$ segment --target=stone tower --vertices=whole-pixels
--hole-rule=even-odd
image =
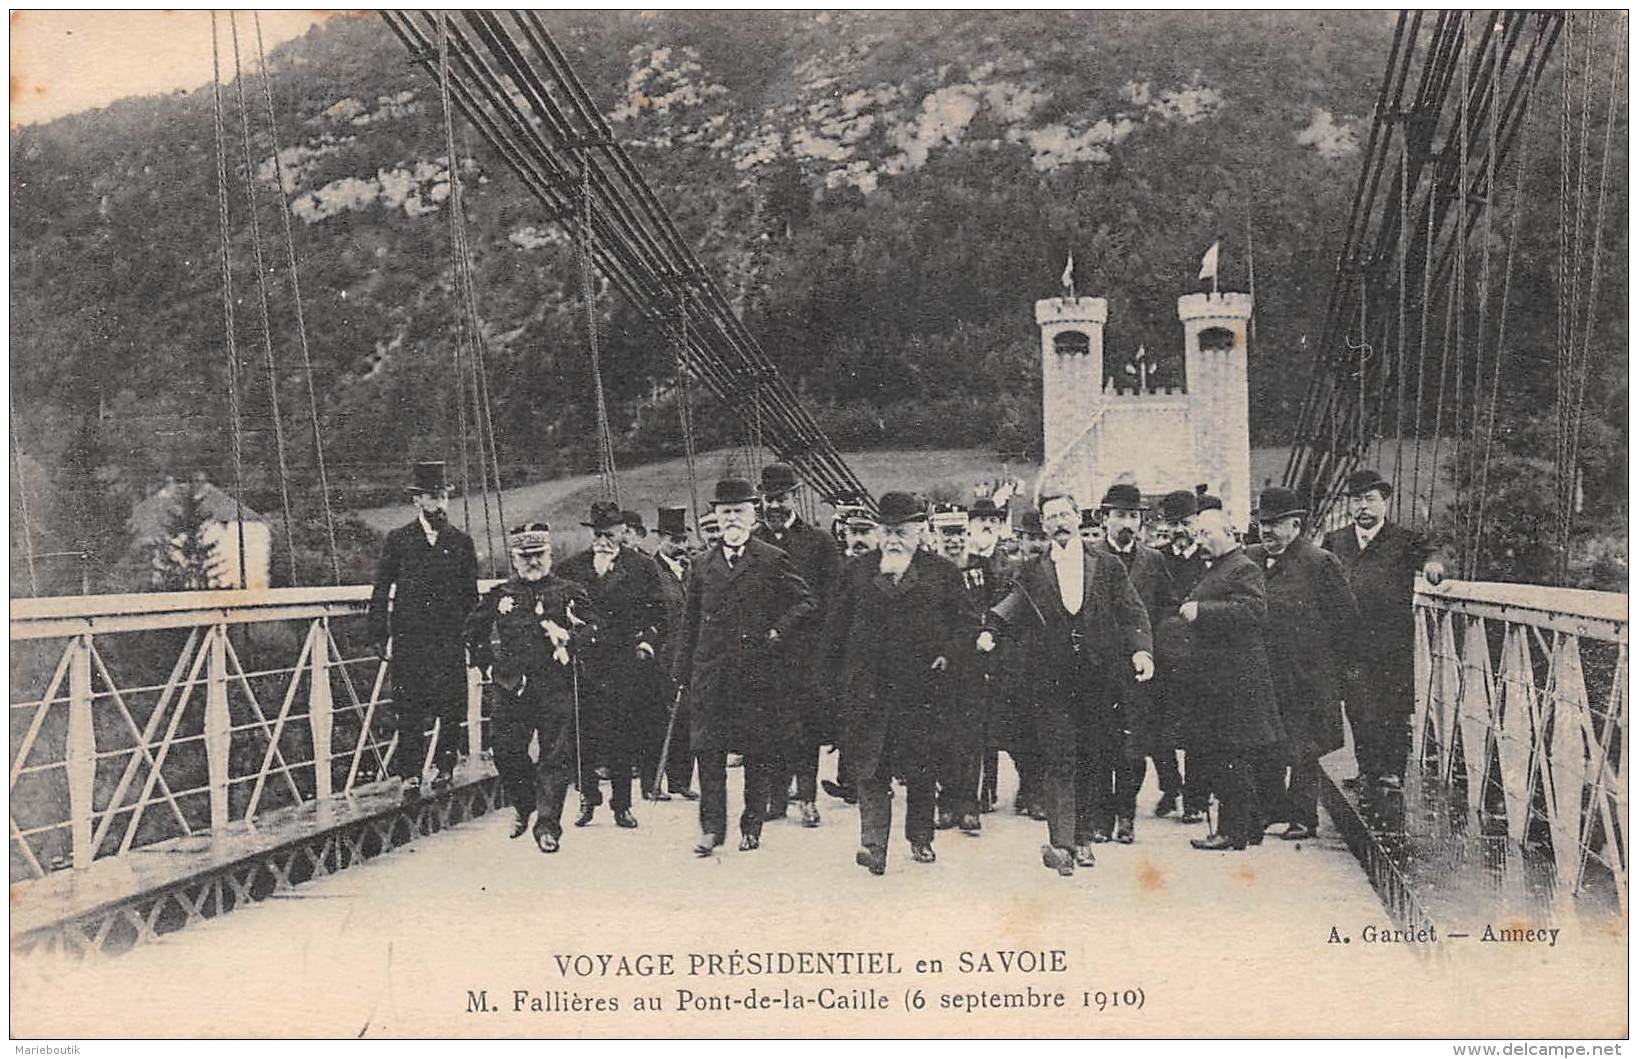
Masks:
[[[1220,493],[1234,526],[1246,527],[1251,511],[1247,363],[1247,326],[1252,310],[1251,296],[1243,292],[1190,293],[1178,299],[1178,315],[1184,329],[1184,361],[1199,480]]]
[[[1095,461],[1095,452],[1076,453],[1076,460],[1066,459],[1077,445],[1097,437],[1092,429],[1100,417],[1104,400],[1103,333],[1108,314],[1106,299],[1082,297],[1045,299],[1035,302],[1035,317],[1041,333],[1043,374],[1043,413],[1044,455],[1046,466],[1089,465]],[[1077,484],[1076,492],[1082,503],[1093,503],[1098,497],[1084,495],[1082,489],[1091,490],[1090,482]]]

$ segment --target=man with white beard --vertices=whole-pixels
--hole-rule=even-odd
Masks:
[[[859,793],[862,844],[855,861],[875,875],[885,874],[892,813],[893,782],[903,782],[907,792],[904,828],[914,862],[934,862],[934,786],[940,734],[946,729],[952,667],[970,657],[980,615],[964,590],[961,571],[945,558],[916,547],[928,520],[924,504],[906,492],[884,493],[879,504],[880,545],[874,564],[866,556],[848,562],[821,640],[818,670],[837,712],[845,753]]]
[[[673,681],[690,695],[692,744],[699,770],[701,835],[693,847],[697,856],[710,856],[726,839],[726,756],[731,752],[743,755],[744,793],[739,850],[759,849],[777,749],[795,739],[800,720],[794,701],[781,690],[793,662],[787,649],[791,638],[816,608],[815,598],[784,551],[751,535],[756,522],[756,493],[749,481],[736,477],[719,480],[710,503],[721,527],[721,542],[698,557],[689,568],[682,630],[673,670]]]

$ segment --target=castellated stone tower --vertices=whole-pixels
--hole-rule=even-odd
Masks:
[[[1244,293],[1189,294],[1179,298],[1178,313],[1183,326],[1186,390],[1172,387],[1121,391],[1105,383],[1103,330],[1108,318],[1107,302],[1102,298],[1044,299],[1034,305],[1042,342],[1044,458],[1043,477],[1066,483],[1083,505],[1096,505],[1109,485],[1120,480],[1135,482],[1151,497],[1203,483],[1221,495],[1235,526],[1246,527],[1251,513],[1246,338],[1252,300]]]

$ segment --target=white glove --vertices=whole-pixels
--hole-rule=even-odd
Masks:
[[[1141,683],[1146,682],[1151,679],[1154,674],[1154,663],[1151,653],[1144,651],[1137,651],[1132,657],[1132,663],[1134,667],[1136,682]]]
[[[989,653],[995,649],[996,643],[992,632],[988,630],[984,630],[978,635],[976,646],[978,651],[982,653]]]
[[[570,657],[566,647],[559,646],[554,649],[552,655],[553,659],[561,666],[567,666],[570,662]]]
[[[556,648],[562,648],[568,643],[571,633],[551,619],[545,619],[541,624],[548,638]]]

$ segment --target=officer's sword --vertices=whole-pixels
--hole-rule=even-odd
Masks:
[[[670,748],[673,739],[675,724],[680,708],[681,702],[686,690],[685,686],[679,686],[670,709],[670,715],[650,796],[651,800],[658,799],[661,783],[664,776]]]

